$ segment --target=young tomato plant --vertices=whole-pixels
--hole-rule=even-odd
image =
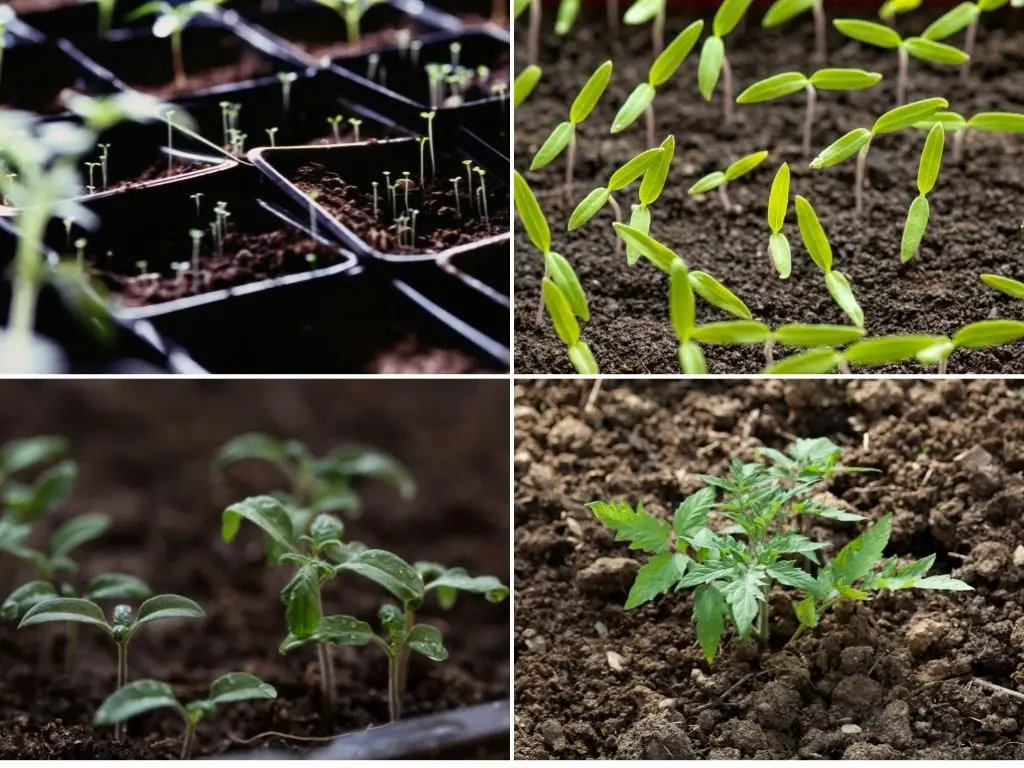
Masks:
[[[722,82],[724,122],[729,123],[732,119],[733,85],[732,73],[725,51],[723,39],[733,31],[751,4],[752,0],[723,0],[712,21],[712,35],[705,40],[701,52],[698,70],[698,81],[699,89],[705,101],[709,102],[721,76]]]
[[[334,10],[345,22],[348,44],[359,47],[362,43],[360,25],[363,16],[370,8],[385,1],[383,0],[314,0],[319,4]]]
[[[817,90],[840,91],[844,92],[867,89],[882,81],[882,74],[856,69],[823,69],[815,72],[808,77],[798,72],[787,72],[758,81],[743,91],[735,100],[740,104],[751,104],[774,100],[791,94],[801,90],[805,91],[807,103],[804,122],[802,147],[804,155],[809,155],[811,151],[811,135],[814,122]]]
[[[888,538],[890,518],[885,518],[848,544],[829,563],[821,564],[818,553],[830,546],[827,542],[816,542],[804,535],[794,523],[805,515],[840,521],[859,521],[865,518],[821,503],[814,495],[837,473],[868,471],[840,464],[841,450],[825,438],[797,440],[785,453],[766,448],[760,451],[755,462],[745,463],[733,458],[727,476],[700,476],[707,486],[680,503],[670,523],[646,511],[641,503],[635,509],[625,501],[589,503],[596,518],[616,532],[616,539],[653,555],[638,572],[625,605],[627,611],[672,590],[693,589],[693,617],[697,639],[709,664],[713,662],[730,623],[742,641],[752,637],[765,644],[770,634],[768,597],[774,584],[802,591],[806,597],[795,605],[801,627],[790,641],[818,623],[819,617],[843,599],[867,600],[874,591],[910,588],[968,590],[972,587],[948,576],[925,577],[935,557],[901,566],[895,557],[887,561],[875,572]],[[805,562],[818,573],[800,567]]]
[[[813,16],[815,35],[815,58],[820,62],[824,63],[827,59],[827,28],[823,5],[823,0],[776,0],[766,12],[762,20],[762,28],[775,28],[810,10]]]
[[[142,680],[130,683],[111,694],[99,707],[94,717],[94,725],[120,725],[132,717],[157,709],[169,708],[175,710],[183,719],[186,728],[179,760],[190,759],[194,745],[196,726],[203,720],[215,719],[217,705],[257,699],[274,699],[278,696],[275,689],[251,674],[239,672],[224,675],[216,679],[211,686],[209,698],[181,704],[169,684],[153,680]]]
[[[155,0],[143,4],[128,15],[128,20],[135,20],[153,15],[157,16],[151,29],[155,38],[170,38],[175,88],[184,89],[187,85],[187,78],[183,61],[182,38],[184,30],[197,16],[214,12],[217,6],[226,0],[192,0],[176,5],[160,0]]]
[[[617,113],[613,120],[610,132],[614,134],[620,132],[632,124],[642,114],[646,114],[647,145],[652,148],[655,143],[655,118],[653,105],[656,89],[671,79],[695,45],[703,28],[704,22],[699,20],[692,23],[680,33],[666,49],[657,55],[648,72],[648,80],[636,86]]]
[[[598,67],[581,89],[570,107],[568,120],[558,124],[537,152],[530,166],[530,171],[546,167],[568,147],[568,155],[566,165],[566,197],[572,199],[576,144],[576,127],[590,115],[606,88],[612,72],[612,62],[608,60]]]
[[[844,161],[853,155],[857,154],[854,185],[855,201],[855,213],[860,214],[863,208],[863,187],[867,164],[867,157],[871,142],[875,136],[894,133],[916,125],[931,118],[940,111],[948,107],[948,100],[941,98],[931,98],[914,102],[889,110],[877,119],[871,129],[857,128],[841,137],[815,157],[810,164],[811,169],[827,169]]]
[[[137,616],[133,616],[133,612],[130,606],[123,604],[115,606],[112,615],[112,621],[108,622],[101,608],[94,601],[78,598],[57,598],[40,602],[28,610],[22,618],[18,628],[53,622],[76,622],[98,627],[113,640],[117,648],[118,665],[117,688],[122,688],[127,682],[128,673],[127,654],[129,642],[144,625],[159,620],[183,618],[201,618],[205,616],[203,609],[190,599],[175,594],[165,594],[149,598],[140,605]],[[122,740],[124,732],[123,723],[119,723],[115,729],[115,740]]]
[[[699,195],[717,189],[722,207],[728,213],[732,211],[732,206],[727,193],[727,184],[751,172],[759,166],[768,155],[768,151],[762,151],[745,156],[734,162],[723,171],[716,171],[706,175],[696,182],[686,193],[691,196]]]
[[[857,302],[847,279],[841,272],[832,269],[832,250],[826,234],[810,202],[798,194],[795,199],[795,205],[801,238],[814,263],[823,271],[826,287],[835,302],[857,327],[863,328],[864,323],[863,311]]]
[[[833,24],[838,31],[848,38],[883,49],[898,49],[899,65],[896,92],[896,107],[904,105],[908,80],[907,70],[910,57],[934,63],[948,65],[959,65],[969,61],[970,56],[960,49],[923,37],[902,38],[894,29],[879,23],[856,19],[834,19]]]
[[[901,262],[905,263],[919,253],[920,245],[927,228],[930,214],[930,207],[927,196],[934,187],[941,164],[944,142],[944,129],[942,123],[937,122],[930,130],[920,159],[917,180],[918,195],[912,202],[909,208],[901,242]]]
[[[289,491],[277,491],[273,496],[282,504],[291,522],[294,533],[292,538],[308,533],[313,520],[320,513],[343,512],[354,518],[360,514],[360,501],[352,482],[360,478],[372,478],[382,480],[394,488],[403,499],[412,499],[416,490],[415,482],[407,468],[391,455],[375,448],[359,447],[339,447],[322,456],[315,456],[304,443],[293,440],[279,440],[263,433],[247,433],[233,438],[220,448],[213,462],[215,472],[224,472],[234,465],[249,461],[261,461],[275,465],[290,483]],[[276,547],[272,537],[267,538],[268,561],[274,562],[283,551]]]
[[[636,26],[652,22],[651,30],[653,50],[656,56],[664,49],[664,36],[667,0],[637,0],[628,8],[623,17],[623,22],[628,25]],[[608,0],[613,3],[617,0]]]
[[[926,39],[936,41],[943,41],[963,29],[967,29],[964,45],[964,52],[968,57],[961,70],[961,80],[966,82],[970,69],[970,56],[973,52],[980,17],[983,12],[989,12],[1004,6],[1008,0],[980,0],[976,3],[965,0],[941,16],[929,25],[924,31],[921,36]]]

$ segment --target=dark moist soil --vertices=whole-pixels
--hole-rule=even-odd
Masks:
[[[474,204],[480,177],[473,173],[474,200],[471,208],[466,195],[467,188],[465,168],[449,158],[439,155],[436,178],[427,180],[424,186],[420,185],[418,176],[410,176],[413,182],[409,189],[409,209],[417,209],[415,248],[398,245],[397,224],[382,226],[391,216],[391,206],[386,197],[386,186],[383,176],[379,185],[378,216],[373,215],[373,189],[364,190],[348,183],[337,173],[318,163],[309,163],[299,168],[293,181],[303,193],[318,192],[317,202],[332,215],[372,247],[384,253],[434,253],[508,232],[508,191],[493,182],[487,186],[487,205],[489,220],[485,222]],[[449,179],[461,175],[459,190],[461,215],[454,202],[454,185]],[[396,192],[399,213],[405,210],[404,193],[401,188]],[[392,179],[402,179],[401,174],[392,172]]]
[[[697,48],[656,98],[657,138],[675,134],[676,151],[665,192],[653,207],[651,233],[694,267],[714,274],[745,302],[756,319],[769,323],[848,323],[825,289],[822,276],[803,248],[791,203],[784,228],[793,250],[793,274],[786,282],[777,278],[765,254],[769,232],[763,216],[775,169],[788,160],[792,173],[791,192],[811,200],[833,245],[834,267],[847,275],[866,316],[868,334],[952,334],[966,323],[997,318],[1024,319],[1024,305],[980,283],[983,271],[1021,278],[1024,250],[1020,202],[1024,187],[1024,142],[1021,137],[977,134],[968,137],[963,166],[952,165],[948,149],[931,201],[933,213],[919,257],[902,267],[898,257],[907,208],[917,193],[915,183],[923,131],[880,137],[871,144],[864,217],[853,215],[853,160],[826,171],[810,171],[799,149],[805,101],[801,95],[759,105],[736,105],[734,122],[723,127],[720,91],[707,104],[696,89]],[[614,137],[607,129],[634,84],[645,80],[652,56],[648,29],[623,28],[622,42],[609,46],[600,7],[581,20],[568,38],[557,38],[547,25],[540,60],[545,76],[516,116],[516,166],[523,172],[588,75],[610,57],[616,65],[607,93],[580,131],[573,202],[563,201],[564,159],[527,176],[551,224],[554,248],[572,262],[589,297],[593,319],[582,331],[603,372],[678,373],[677,345],[668,317],[668,279],[645,261],[629,270],[623,254],[616,253],[609,210],[575,233],[567,234],[565,225],[575,205],[625,161],[645,148],[644,119]],[[1024,37],[1021,14],[995,13],[983,18],[969,81],[963,85],[956,69],[911,60],[909,100],[943,95],[960,114],[1024,110]],[[831,29],[829,66],[862,68],[883,73],[886,79],[872,90],[848,94],[820,93],[812,146],[815,153],[852,128],[870,126],[877,116],[895,105],[896,54],[847,40]],[[760,29],[757,9],[745,25],[727,38],[727,50],[738,92],[757,80],[784,71],[812,71],[813,32],[809,18],[772,30]],[[539,328],[534,323],[543,263],[520,226],[516,239],[516,371],[546,373],[573,371],[547,319]],[[685,191],[701,176],[763,148],[773,152],[757,171],[729,185],[729,195],[740,210],[725,215],[714,192],[694,200]],[[989,350],[957,351],[950,360],[950,372],[1024,373],[1024,342]],[[765,367],[760,348],[707,347],[705,351],[711,373],[754,373]],[[898,27],[903,34],[919,33],[939,10],[901,16]],[[671,14],[666,37],[676,35],[694,17]],[[730,318],[700,301],[699,323]],[[525,25],[519,25],[516,64],[524,66]],[[885,372],[920,372],[919,365],[882,368]],[[636,193],[619,195],[625,216]],[[961,46],[962,34],[950,41]]]
[[[83,512],[102,511],[114,518],[112,528],[101,540],[78,549],[79,584],[102,572],[116,570],[144,577],[156,591],[186,594],[202,604],[208,617],[200,622],[161,622],[142,631],[130,645],[129,676],[167,680],[186,700],[203,696],[216,676],[244,669],[278,688],[278,700],[219,707],[218,720],[199,725],[197,756],[265,747],[306,751],[326,744],[264,737],[247,746],[235,742],[268,731],[311,737],[349,732],[387,723],[385,658],[371,649],[340,649],[336,655],[339,702],[329,722],[323,718],[315,675],[315,652],[277,653],[286,628],[279,593],[288,576],[286,568],[266,567],[259,535],[244,529],[232,545],[219,541],[219,512],[232,501],[278,487],[279,478],[264,466],[238,466],[227,479],[211,476],[210,459],[225,440],[244,431],[261,430],[306,441],[319,453],[343,442],[361,441],[392,451],[411,468],[420,489],[414,502],[404,502],[375,482],[365,486],[363,516],[346,525],[349,538],[392,549],[410,560],[434,560],[508,578],[508,386],[506,382],[173,382],[113,381],[0,383],[0,422],[5,440],[47,432],[68,436],[81,469],[74,500],[53,515],[56,523]],[[0,628],[0,759],[171,758],[180,750],[181,722],[166,710],[130,720],[124,745],[113,743],[110,730],[89,725],[96,707],[113,689],[116,665],[112,649],[97,631],[81,630],[80,674],[73,680],[59,670],[61,640],[55,640],[53,662],[39,660],[44,630],[19,632],[6,621]],[[428,606],[422,610],[423,620],[443,630],[451,658],[442,664],[414,658],[404,710],[412,716],[506,698],[509,690],[509,605],[462,598],[449,614]],[[383,595],[353,577],[326,590],[327,611],[350,613],[372,622]],[[41,407],[24,408],[29,398]]]
[[[589,414],[580,412],[590,382],[538,382],[517,384],[515,417],[516,758],[637,758],[780,759],[805,758],[1022,759],[1024,675],[1024,387],[1011,381],[762,381],[754,383],[725,382],[606,382]],[[698,474],[726,472],[730,456],[749,462],[759,447],[785,448],[794,438],[823,436],[845,447],[844,463],[879,468],[881,473],[838,476],[829,489],[839,504],[875,520],[893,511],[893,534],[885,554],[919,558],[936,553],[935,573],[952,573],[975,587],[973,592],[899,591],[857,605],[842,605],[790,648],[784,647],[796,628],[789,594],[776,589],[772,596],[771,639],[765,651],[728,635],[712,668],[708,667],[693,635],[690,594],[680,591],[628,612],[622,608],[636,569],[646,557],[628,549],[583,506],[593,500],[628,499],[667,519],[678,502],[702,486]],[[854,525],[824,521],[811,527],[808,536],[843,546],[859,529]],[[1009,689],[1008,695],[984,688],[973,677]]]
[[[446,350],[434,348],[422,348],[415,338],[409,337],[398,344],[391,350],[380,355],[371,362],[368,372],[376,374],[461,374],[479,372],[477,365],[473,359],[456,350]]]
[[[229,231],[225,238],[222,256],[217,254],[211,233],[206,230],[201,244],[199,290],[194,289],[194,273],[191,267],[191,251],[174,249],[174,255],[158,255],[154,261],[152,252],[138,254],[147,256],[147,272],[128,275],[103,270],[104,257],[86,254],[104,285],[123,305],[129,307],[144,306],[303,272],[335,265],[342,259],[340,255],[311,239],[302,237],[293,231],[280,230],[259,234]],[[181,278],[169,265],[178,261],[188,261],[190,265]],[[164,272],[148,271],[150,266],[165,265]],[[311,253],[317,256],[312,265],[306,257]],[[170,249],[171,243],[164,243],[164,247]]]

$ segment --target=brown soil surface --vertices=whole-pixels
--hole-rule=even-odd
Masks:
[[[148,251],[146,270],[141,275],[138,269],[131,276],[108,271],[103,268],[104,258],[87,252],[86,259],[91,263],[108,290],[125,306],[144,306],[330,266],[340,262],[342,255],[294,231],[280,230],[265,233],[227,232],[222,255],[217,255],[210,231],[206,230],[201,242],[199,288],[195,289],[195,276],[191,267],[191,252],[188,243],[158,242],[156,249]],[[190,265],[182,278],[169,265],[180,261],[188,261]],[[316,260],[312,265],[307,259],[308,254],[316,254]]]
[[[415,248],[398,245],[396,224],[381,226],[391,215],[391,206],[385,195],[386,189],[383,177],[379,186],[378,215],[374,216],[372,187],[366,190],[348,183],[340,174],[317,163],[309,163],[298,169],[294,183],[305,193],[318,192],[317,202],[342,223],[375,249],[387,253],[433,253],[508,232],[508,196],[506,188],[490,184],[487,189],[488,222],[477,211],[475,192],[479,183],[478,174],[473,174],[474,199],[472,205],[465,195],[467,190],[465,168],[449,158],[439,155],[436,178],[427,180],[423,187],[415,176],[409,188],[409,209],[417,209]],[[448,179],[461,176],[459,188],[460,209],[456,208],[454,200],[454,184]],[[396,193],[399,213],[405,210],[405,195],[400,185]],[[400,173],[392,172],[392,179],[401,179]],[[429,156],[426,162],[429,170]]]
[[[368,372],[378,374],[459,374],[480,372],[474,360],[458,351],[432,348],[422,349],[416,340],[410,337],[401,342],[393,349],[380,355],[371,362]]]
[[[1024,390],[1019,382],[765,381],[755,383],[607,382],[590,414],[580,412],[589,382],[538,382],[517,384],[515,436],[516,758],[805,758],[1022,759],[1024,668]],[[675,592],[628,613],[622,607],[633,578],[630,562],[646,559],[626,547],[583,506],[589,501],[625,498],[663,516],[702,485],[697,474],[725,472],[730,456],[750,461],[759,446],[783,449],[793,438],[821,436],[845,446],[844,463],[879,468],[881,473],[838,476],[829,491],[873,521],[893,511],[893,532],[886,554],[916,557],[937,553],[935,572],[952,573],[975,587],[973,592],[899,591],[856,605],[840,605],[817,629],[784,648],[795,627],[789,594],[777,589],[772,596],[771,640],[765,651],[730,637],[709,669],[693,635],[689,592]],[[825,522],[810,527],[810,537],[843,545],[858,531],[855,524]],[[598,579],[580,573],[601,557],[614,558]],[[1008,689],[1007,694],[984,688],[974,678]]]
[[[846,323],[801,242],[791,203],[784,228],[793,250],[793,274],[786,282],[777,278],[767,258],[766,200],[776,168],[786,160],[792,171],[791,192],[811,200],[833,245],[834,267],[848,276],[872,334],[951,334],[967,323],[995,318],[1024,319],[1024,305],[985,286],[977,277],[983,271],[1023,278],[1024,233],[1020,232],[1024,186],[1024,143],[1020,136],[969,135],[963,165],[952,164],[948,150],[931,200],[932,216],[919,257],[901,267],[899,247],[907,209],[916,193],[915,181],[924,132],[912,132],[876,138],[870,151],[865,215],[858,219],[852,211],[853,160],[827,171],[810,171],[799,147],[805,100],[800,94],[760,105],[736,105],[734,122],[723,126],[721,91],[705,103],[696,88],[699,45],[655,99],[658,141],[674,133],[677,147],[665,192],[652,208],[651,235],[677,252],[692,267],[714,274],[746,303],[754,317],[774,327],[786,323]],[[551,224],[554,248],[572,262],[590,299],[593,318],[582,330],[603,372],[678,373],[677,344],[668,319],[668,278],[645,261],[631,269],[617,252],[607,209],[574,234],[565,229],[575,204],[645,146],[643,118],[619,135],[608,134],[612,118],[636,83],[646,80],[651,54],[649,28],[623,28],[621,41],[608,46],[602,8],[593,8],[567,38],[557,38],[546,24],[540,63],[545,76],[516,116],[516,166],[522,173],[590,73],[608,57],[616,65],[608,91],[579,131],[574,200],[563,200],[564,157],[539,172],[526,174]],[[909,99],[946,96],[952,109],[968,116],[983,111],[1024,111],[1024,34],[1021,13],[996,13],[983,17],[969,81],[961,83],[957,70],[911,59]],[[820,93],[812,147],[816,153],[852,128],[871,126],[876,117],[895,105],[896,54],[848,40],[831,29],[829,66],[862,68],[883,73],[887,79],[871,90],[849,94]],[[759,79],[786,71],[815,71],[810,17],[769,31],[759,27],[760,10],[755,8],[746,24],[727,37],[726,48],[738,92]],[[547,319],[539,328],[534,322],[543,264],[520,226],[516,240],[516,371],[543,373],[573,371]],[[725,215],[714,193],[695,200],[685,192],[697,179],[749,153],[766,149],[772,154],[756,172],[729,185],[729,193],[738,210]],[[950,361],[950,372],[1024,373],[1024,342],[988,350],[955,352]],[[708,347],[705,351],[711,373],[753,373],[765,367],[759,347]],[[939,11],[929,10],[900,17],[898,27],[902,34],[918,34]],[[667,36],[675,35],[694,18],[674,13],[668,19]],[[698,322],[729,319],[700,301]],[[517,28],[517,68],[524,66],[525,23]],[[632,189],[618,198],[626,216],[636,193]],[[886,370],[914,372],[922,368],[909,364]],[[961,46],[962,34],[949,41]]]
[[[277,687],[277,701],[222,706],[217,720],[199,726],[198,755],[271,746],[305,751],[323,744],[264,738],[247,747],[234,743],[269,730],[301,736],[330,736],[387,722],[385,657],[371,648],[337,650],[338,704],[327,721],[322,715],[313,652],[277,653],[286,628],[279,594],[290,569],[265,566],[260,535],[245,529],[231,545],[219,541],[220,511],[234,500],[280,487],[280,478],[264,465],[239,466],[225,479],[211,476],[210,460],[222,442],[244,431],[259,430],[306,441],[318,453],[345,442],[364,442],[389,450],[409,466],[420,488],[415,501],[403,502],[379,483],[365,484],[363,516],[347,524],[347,537],[391,549],[409,560],[430,559],[508,578],[508,385],[504,382],[424,382],[168,381],[14,382],[0,383],[0,420],[6,440],[49,432],[68,436],[81,476],[73,500],[53,515],[56,523],[78,513],[101,511],[113,517],[112,529],[100,540],[78,550],[79,583],[105,571],[120,570],[146,578],[156,591],[187,594],[203,606],[208,617],[200,622],[164,622],[145,628],[130,644],[129,678],[151,677],[172,683],[179,695],[199,698],[217,675],[245,669]],[[167,710],[130,720],[126,744],[114,744],[110,730],[89,725],[96,707],[113,689],[116,664],[112,648],[98,632],[81,629],[80,673],[73,679],[60,671],[61,641],[55,641],[53,659],[40,658],[44,630],[18,630],[2,622],[0,636],[0,759],[176,758],[182,722]],[[443,631],[451,658],[442,664],[414,658],[404,707],[409,716],[501,699],[509,694],[509,605],[461,598],[451,613],[424,606],[422,617]],[[373,621],[383,593],[353,577],[325,589],[325,609]],[[13,587],[5,570],[4,596]]]

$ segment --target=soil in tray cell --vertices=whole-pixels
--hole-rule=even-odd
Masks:
[[[848,278],[871,336],[899,334],[953,334],[968,323],[997,318],[1024,320],[1024,306],[979,281],[982,272],[1022,279],[1021,203],[1024,192],[1024,136],[969,133],[962,163],[953,162],[950,134],[936,187],[929,195],[931,217],[918,257],[901,265],[900,245],[908,208],[917,194],[916,179],[925,132],[916,129],[874,138],[869,152],[864,214],[853,213],[854,158],[828,170],[810,170],[799,146],[806,101],[803,92],[762,104],[734,105],[734,122],[723,125],[721,85],[709,104],[696,89],[699,45],[654,99],[657,141],[674,134],[677,146],[664,193],[652,207],[651,236],[683,257],[691,268],[711,273],[747,304],[754,318],[774,328],[787,323],[849,323],[824,286],[823,276],[802,245],[791,201],[783,231],[792,247],[792,276],[779,280],[767,255],[768,237],[765,209],[775,170],[786,160],[791,170],[791,197],[798,194],[811,201],[831,242],[835,268]],[[616,247],[609,208],[574,233],[565,231],[570,214],[587,193],[604,184],[615,170],[646,147],[644,118],[619,134],[608,133],[614,116],[636,84],[646,80],[652,57],[649,28],[620,27],[620,40],[610,44],[600,6],[585,13],[568,36],[558,37],[546,26],[539,62],[545,73],[531,97],[516,111],[515,164],[531,184],[551,225],[554,249],[571,261],[590,300],[592,319],[582,331],[604,373],[678,373],[677,342],[668,317],[668,277],[644,260],[631,268]],[[945,97],[953,110],[967,117],[983,111],[1024,112],[1024,32],[1017,12],[983,17],[968,79],[961,83],[959,70],[910,59],[907,100]],[[897,53],[850,41],[830,28],[828,67],[858,68],[882,73],[886,79],[872,89],[848,93],[819,92],[811,148],[814,155],[852,129],[870,127],[878,116],[895,106]],[[787,71],[815,72],[811,16],[769,30],[761,28],[756,7],[745,24],[727,37],[726,46],[737,93],[761,79]],[[549,323],[534,324],[543,267],[521,226],[516,234],[516,371],[544,373],[573,371]],[[538,172],[527,172],[530,162],[590,74],[609,57],[615,66],[608,90],[578,132],[575,191],[570,201],[564,197],[565,155]],[[956,351],[949,360],[950,373],[1024,373],[1024,342],[994,348]],[[760,168],[727,186],[735,209],[726,214],[714,192],[694,198],[686,192],[701,177],[761,149],[771,152]],[[755,373],[766,366],[760,346],[708,347],[704,350],[711,374]],[[934,9],[900,16],[901,34],[919,34],[941,11]],[[698,323],[732,319],[698,299]],[[668,35],[676,34],[696,17],[669,13]],[[525,67],[525,25],[517,36],[517,64]],[[923,372],[921,365],[903,364],[871,371]],[[618,198],[627,219],[636,185]],[[776,360],[795,351],[776,349]]]
[[[508,231],[508,191],[485,176],[486,205],[477,194],[481,177],[473,170],[471,180],[467,175],[466,168],[454,155],[438,154],[437,174],[421,183],[418,169],[393,168],[390,173],[390,183],[397,186],[391,200],[384,197],[388,180],[383,174],[379,179],[376,217],[374,213],[374,193],[371,181],[358,186],[348,182],[337,172],[317,163],[308,163],[298,169],[294,182],[306,194],[316,193],[316,200],[333,216],[376,250],[390,254],[439,252],[456,246],[470,243]],[[406,170],[410,171],[411,184],[400,183]],[[430,168],[429,148],[425,162],[427,174]],[[457,201],[454,178],[459,178]],[[466,194],[472,181],[472,199]],[[415,209],[415,233],[411,231]],[[408,199],[403,188],[407,185]]]
[[[593,382],[530,382],[515,387],[515,662],[516,758],[831,759],[1024,759],[1020,736],[1024,674],[1024,389],[1017,381],[721,381],[716,382],[656,381],[607,382],[586,405]],[[632,549],[584,505],[596,500],[641,503],[658,521],[642,530],[668,535],[677,506],[707,485],[701,475],[727,476],[731,461],[755,462],[761,449],[785,451],[800,438],[826,438],[842,449],[841,463],[877,471],[834,474],[821,485],[814,501],[865,521],[799,516],[807,539],[831,544],[818,555],[825,568],[850,541],[891,514],[891,532],[880,560],[897,557],[900,564],[935,556],[929,574],[948,574],[970,586],[969,592],[914,589],[872,592],[870,601],[842,600],[799,638],[794,606],[806,593],[776,583],[767,591],[767,642],[743,641],[728,629],[710,666],[695,635],[693,589],[673,589],[673,578],[651,602],[623,609],[639,568],[652,557]],[[713,508],[708,526],[721,534],[730,521]],[[786,557],[811,576],[819,567],[801,555]]]
[[[338,445],[358,443],[388,451],[408,467],[417,484],[414,498],[406,501],[380,480],[360,480],[356,486],[363,514],[346,520],[345,539],[392,551],[409,561],[433,561],[509,580],[508,490],[508,472],[508,386],[501,382],[277,382],[109,381],[0,383],[0,418],[10,439],[46,434],[65,435],[80,469],[72,497],[37,524],[32,541],[42,548],[57,525],[81,513],[101,511],[112,518],[108,532],[73,551],[81,571],[64,577],[79,587],[100,573],[121,572],[144,578],[156,593],[182,594],[200,603],[207,616],[200,620],[154,622],[140,629],[129,648],[129,678],[165,681],[185,701],[201,699],[217,676],[245,670],[277,688],[277,700],[219,705],[216,718],[198,725],[196,758],[266,749],[305,753],[327,746],[327,738],[388,723],[386,655],[376,646],[334,649],[338,703],[325,715],[318,689],[315,651],[307,648],[283,655],[277,651],[288,630],[279,593],[295,569],[267,565],[263,537],[247,522],[230,545],[220,540],[220,514],[227,505],[246,497],[285,488],[289,484],[264,463],[240,463],[223,474],[210,474],[213,457],[226,440],[251,430],[305,442],[319,457]],[[23,628],[4,620],[0,626],[0,759],[177,758],[183,731],[181,716],[166,708],[128,720],[125,742],[115,743],[112,728],[91,725],[97,706],[114,690],[117,658],[111,641],[94,627],[80,627],[77,675],[63,672],[63,628]],[[441,611],[431,597],[417,613],[417,620],[437,627],[444,636],[450,659],[437,663],[413,653],[402,716],[413,717],[506,698],[509,691],[509,607],[462,594],[451,611]],[[324,588],[324,609],[332,614],[350,614],[378,626],[376,611],[389,598],[381,588],[350,574]],[[14,588],[11,569],[3,568],[3,598]],[[41,407],[25,409],[26,397]]]

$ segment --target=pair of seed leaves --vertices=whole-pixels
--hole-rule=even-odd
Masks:
[[[740,93],[736,100],[739,104],[753,104],[777,99],[808,88],[833,91],[850,91],[866,89],[874,86],[883,79],[882,74],[859,69],[845,68],[827,68],[818,70],[808,76],[798,72],[784,72],[756,82]]]
[[[904,38],[892,28],[876,22],[847,18],[833,20],[833,24],[840,33],[854,40],[885,49],[902,49],[912,57],[933,63],[951,65],[959,65],[969,61],[970,57],[967,53],[953,46],[938,42],[925,36]]]
[[[864,336],[863,328],[835,325],[784,325],[773,331],[763,323],[749,319],[735,321],[715,322],[697,326],[695,316],[696,312],[693,291],[685,263],[678,258],[671,266],[670,281],[670,317],[674,331],[680,343],[678,353],[681,370],[690,376],[707,373],[705,360],[698,343],[727,345],[776,343],[797,347],[815,347],[823,345],[845,345]]]
[[[605,186],[593,190],[580,202],[571,215],[568,224],[568,231],[574,231],[584,225],[598,213],[611,198],[612,192],[617,192],[643,176],[638,194],[639,204],[634,206],[631,213],[630,226],[649,235],[650,221],[650,208],[663,191],[675,149],[675,138],[670,135],[657,147],[646,150],[628,161],[613,173]],[[641,255],[632,246],[627,246],[626,253],[628,265],[633,266]]]
[[[844,363],[867,367],[894,364],[915,359],[922,365],[933,365],[944,362],[957,349],[975,349],[1012,343],[1024,338],[1024,322],[1008,320],[991,320],[968,324],[950,338],[945,336],[915,335],[878,337],[857,342],[842,352],[822,347],[781,360],[765,370],[765,374],[825,374],[833,372]]]
[[[800,14],[809,10],[822,1],[820,0],[776,0],[766,12],[762,20],[762,28],[773,28],[785,23]]]
[[[761,165],[768,155],[768,151],[760,151],[743,157],[733,163],[723,171],[715,171],[704,176],[688,189],[687,194],[693,196],[706,193],[748,174]]]
[[[904,14],[914,10],[921,6],[922,0],[887,0],[879,10],[879,17],[884,20],[890,21],[898,15]]]
[[[917,125],[948,107],[948,100],[936,97],[916,101],[887,111],[877,119],[871,129],[857,128],[841,137],[821,152],[810,163],[811,169],[826,169],[842,162],[867,147],[874,136],[892,133]]]
[[[918,195],[912,202],[909,208],[901,242],[901,262],[905,263],[912,259],[917,252],[926,230],[930,215],[930,206],[927,196],[935,185],[941,164],[944,145],[944,128],[942,122],[936,122],[930,130],[919,163],[917,181]]]
[[[914,127],[928,130],[936,123],[941,123],[946,131],[963,131],[970,129],[983,132],[996,133],[1024,133],[1024,114],[1020,113],[1000,112],[981,112],[968,119],[957,113],[949,111],[940,111],[916,123]]]
[[[535,170],[545,167],[560,155],[575,137],[576,126],[583,122],[592,112],[605,90],[610,79],[613,67],[612,61],[608,60],[598,67],[581,89],[570,107],[568,120],[558,124],[542,145],[534,157],[529,170]]]

